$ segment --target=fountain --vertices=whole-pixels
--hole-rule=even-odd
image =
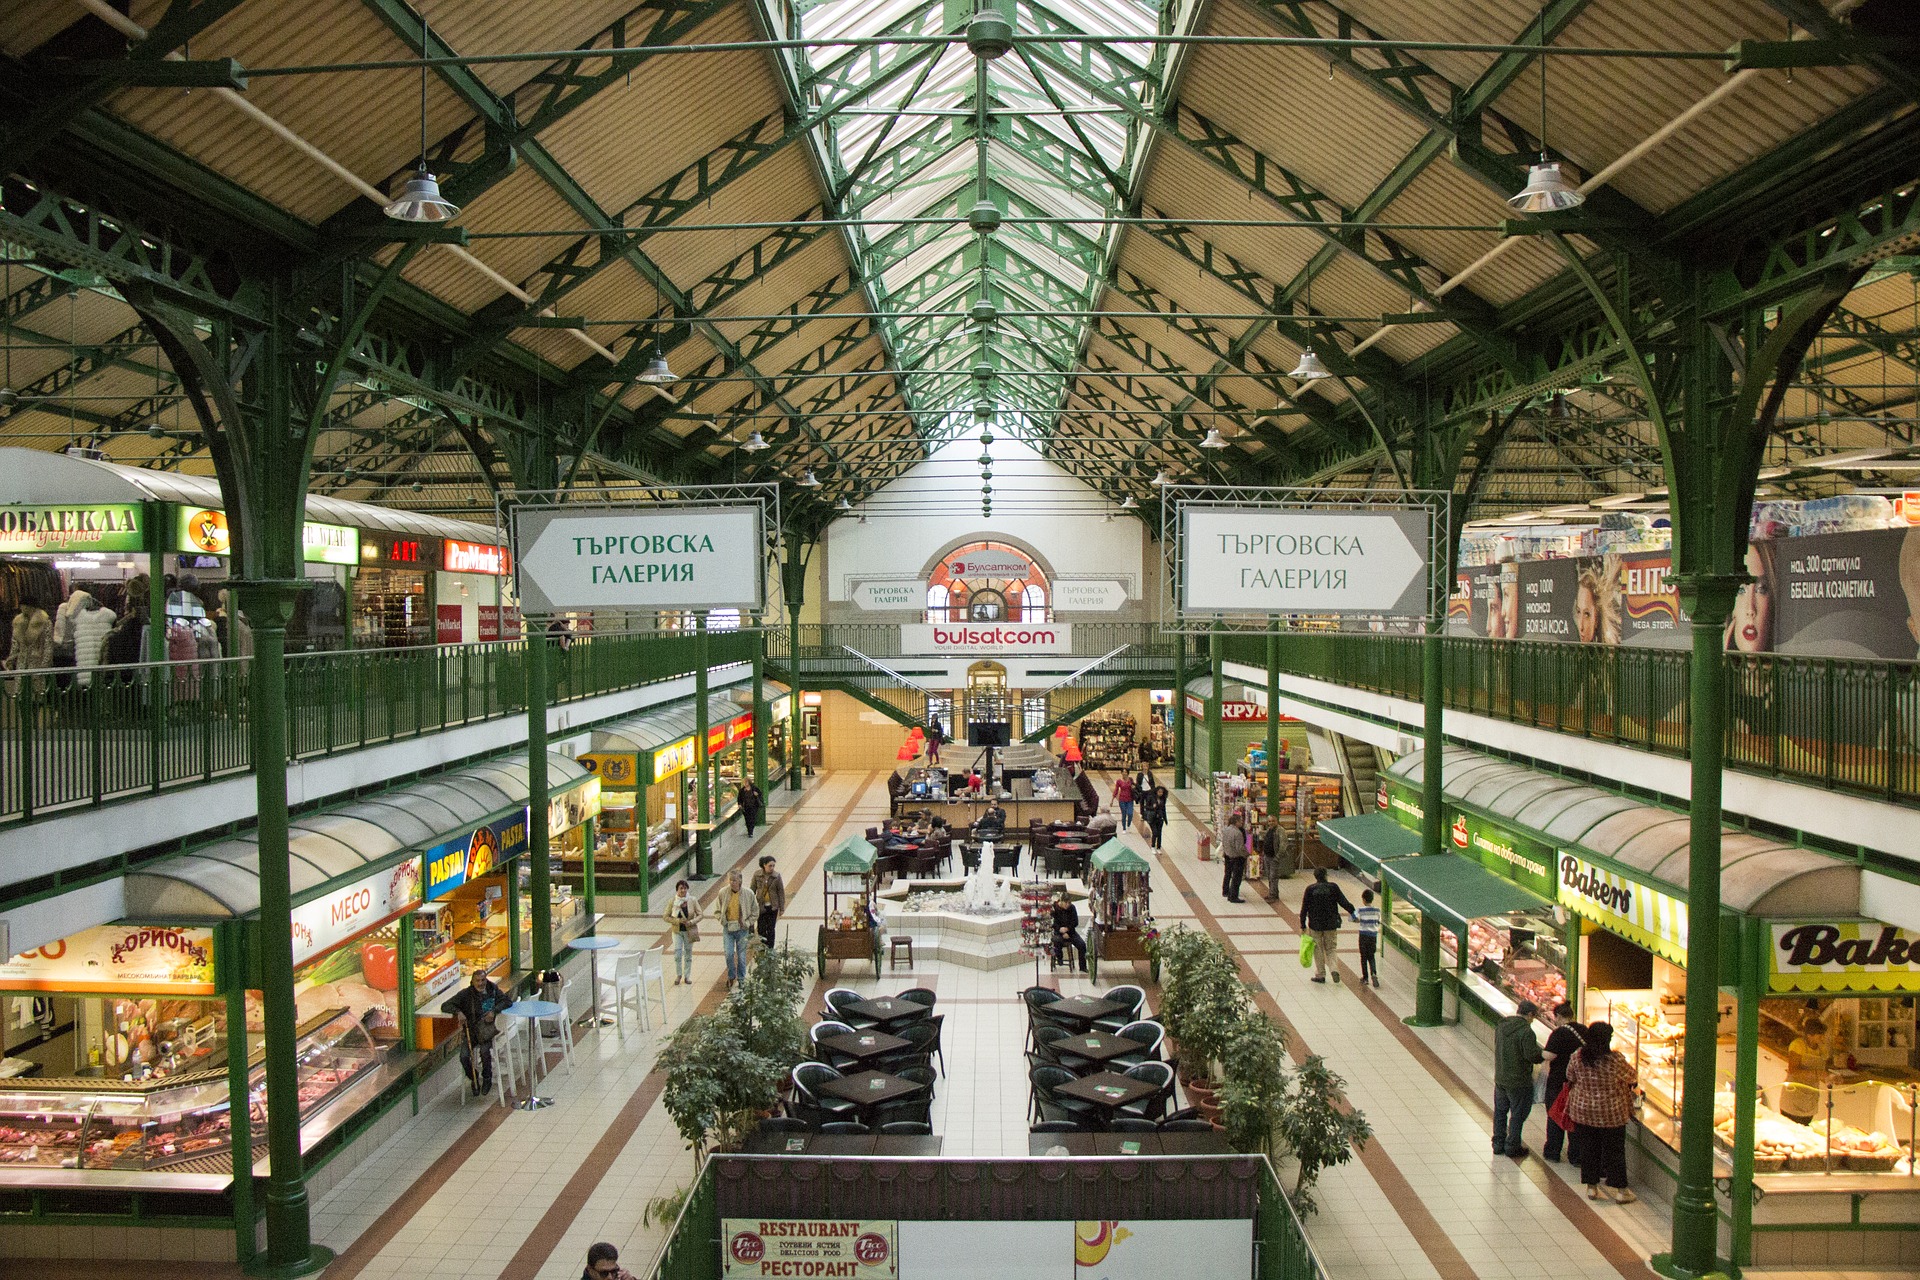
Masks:
[[[1021,948],[1022,910],[1017,877],[994,873],[992,845],[984,843],[979,861],[961,880],[898,880],[878,893],[888,905],[889,931],[914,938],[916,952],[970,967],[991,970],[1028,962]],[[1084,905],[1086,894],[1083,885],[1069,883],[1070,898]]]

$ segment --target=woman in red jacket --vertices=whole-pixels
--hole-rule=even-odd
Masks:
[[[1132,779],[1124,772],[1113,785],[1113,797],[1120,813],[1120,827],[1122,831],[1130,830],[1134,812],[1134,792]]]

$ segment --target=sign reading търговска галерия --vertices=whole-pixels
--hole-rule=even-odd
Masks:
[[[1204,507],[1183,510],[1181,606],[1189,614],[1357,614],[1412,618],[1424,617],[1428,609],[1429,517],[1423,510],[1298,510],[1252,507]]]
[[[683,508],[548,509],[515,511],[514,523],[522,609],[534,614],[601,608],[758,610],[764,606],[762,508],[744,505]]]

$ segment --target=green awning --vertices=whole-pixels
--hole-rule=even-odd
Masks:
[[[1382,812],[1356,816],[1321,820],[1317,827],[1321,840],[1358,869],[1378,875],[1383,861],[1414,856],[1420,853],[1420,836]]]
[[[1519,910],[1535,910],[1549,906],[1546,900],[1463,857],[1448,855],[1394,858],[1381,864],[1380,873],[1387,885],[1462,938],[1466,938],[1469,921]]]
[[[1108,872],[1138,872],[1150,870],[1150,864],[1118,837],[1106,841],[1090,857],[1090,868]]]
[[[833,874],[860,875],[872,874],[876,861],[876,851],[865,837],[857,835],[850,835],[842,840],[827,856],[824,863],[824,871]]]

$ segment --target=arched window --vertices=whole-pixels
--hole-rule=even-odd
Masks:
[[[926,617],[928,622],[1001,621],[1042,622],[1049,620],[1050,598],[1046,575],[1028,552],[1004,542],[983,541],[959,546],[945,555],[929,574]]]
[[[946,584],[937,582],[929,585],[927,592],[926,608],[928,621],[948,621],[949,588]]]
[[[1035,583],[1025,586],[1021,599],[1022,609],[1020,620],[1027,623],[1047,621],[1047,592],[1044,586]]]

